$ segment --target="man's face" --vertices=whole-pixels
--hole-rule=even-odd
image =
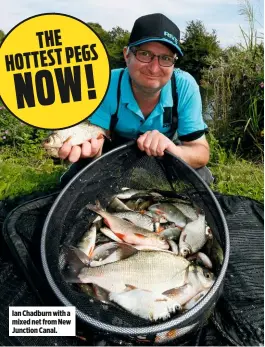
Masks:
[[[129,55],[126,55],[126,48],[124,51],[124,57],[134,86],[152,93],[152,92],[156,92],[162,88],[170,79],[174,69],[174,65],[167,67],[160,66],[158,61],[158,57],[154,57],[150,63],[145,63],[138,61],[133,53],[129,51]],[[157,55],[165,55],[169,56],[174,57],[175,55],[168,47],[158,42],[149,42],[141,45],[137,47],[137,49],[146,50],[151,52]]]

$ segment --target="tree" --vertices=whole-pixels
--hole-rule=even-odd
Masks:
[[[5,35],[3,31],[3,30],[0,29],[0,44],[3,40]]]
[[[128,43],[130,33],[126,30],[124,30],[120,27],[116,27],[109,31],[103,29],[100,24],[90,22],[86,24],[88,24],[98,35],[104,44],[107,50],[109,56],[111,69],[116,68],[124,67],[125,65],[123,57],[123,47],[127,45]]]
[[[182,69],[192,74],[199,84],[201,77],[201,70],[204,68],[208,68],[209,66],[205,58],[210,55],[214,57],[218,57],[220,55],[221,51],[215,30],[212,30],[212,33],[208,33],[202,21],[196,20],[198,21],[192,21],[188,23],[181,45],[184,55],[181,59],[179,65]]]

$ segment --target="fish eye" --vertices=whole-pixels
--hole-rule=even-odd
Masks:
[[[203,271],[204,276],[208,279],[211,279],[212,277],[210,272],[205,269]]]

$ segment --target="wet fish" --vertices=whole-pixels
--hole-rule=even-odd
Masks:
[[[172,288],[178,287],[184,284],[186,278],[185,271],[190,264],[186,259],[171,252],[157,251],[138,251],[132,246],[132,255],[122,260],[97,267],[90,267],[86,266],[82,258],[81,262],[78,254],[83,253],[78,250],[71,248],[71,251],[75,253],[75,262],[74,255],[71,255],[71,263],[66,267],[67,272],[64,274],[66,281],[78,283],[94,283],[110,292],[121,292],[126,289],[126,285],[130,285],[140,289],[161,293]]]
[[[167,249],[170,247],[165,240],[161,237],[155,233],[143,228],[136,226],[130,222],[127,221],[113,215],[105,211],[101,208],[99,202],[98,205],[88,205],[88,208],[102,216],[104,218],[104,222],[112,231],[118,238],[125,242],[132,244],[156,246],[162,249]]]
[[[111,292],[109,296],[110,300],[115,302],[132,313],[146,319],[153,321],[160,319],[170,318],[170,314],[182,309],[184,305],[202,291],[208,291],[214,283],[214,275],[207,270],[197,266],[195,267],[191,265],[181,274],[184,274],[184,278],[178,282],[178,286],[172,289],[162,292],[153,289],[153,290],[143,289],[132,286],[127,286],[123,292]]]
[[[196,265],[197,266],[190,265],[187,270],[187,278],[184,285],[164,292],[162,294],[170,297],[171,299],[176,301],[182,306],[184,305],[200,292],[210,289],[214,283],[215,279],[214,274],[207,269],[201,267]]]
[[[170,240],[174,240],[178,241],[182,230],[181,229],[177,227],[172,227],[174,228],[161,229],[163,230],[159,232],[159,235],[163,236],[165,239]]]
[[[109,299],[134,314],[142,318],[147,319],[151,321],[155,321],[159,319],[164,319],[169,318],[171,314],[181,309],[181,308],[177,302],[162,294],[159,294],[155,292],[132,287],[120,293],[113,292],[109,294]]]
[[[199,214],[199,208],[197,207],[196,209],[191,205],[186,204],[177,202],[179,203],[173,203],[174,206],[178,209],[191,221],[193,221],[197,219]]]
[[[196,253],[204,246],[208,239],[212,237],[211,233],[210,228],[205,226],[205,215],[200,214],[196,220],[191,222],[187,224],[181,233],[179,241],[179,251],[181,255],[185,257],[190,254]]]
[[[66,141],[71,141],[71,145],[79,145],[90,139],[95,138],[102,138],[103,136],[107,136],[107,131],[102,128],[92,124],[88,122],[84,122],[74,126],[66,129],[58,130],[54,131],[52,134],[47,137],[42,144],[46,150],[48,154],[54,157],[58,158],[58,154],[59,150]]]
[[[183,213],[172,204],[168,203],[159,203],[152,205],[147,209],[155,213],[162,216],[168,220],[169,221],[174,222],[177,227],[184,228],[187,223],[187,220]]]
[[[95,251],[93,255],[93,257],[89,265],[92,267],[100,266],[118,261],[124,259],[125,259],[129,256],[131,256],[133,252],[131,246],[124,244],[122,244],[111,242],[110,243],[100,246]],[[137,252],[136,248],[135,250],[135,254]]]
[[[129,211],[127,212],[121,212],[111,214],[120,218],[121,218],[125,219],[131,222],[137,226],[144,228],[150,231],[154,231],[154,219],[144,214],[139,213],[134,211]]]
[[[183,306],[183,310],[189,310],[195,306],[208,292],[208,290],[205,290],[200,292],[196,295]]]
[[[135,198],[152,197],[161,197],[161,194],[147,190],[146,190],[127,189],[122,192],[114,196],[120,199],[128,199]]]
[[[77,247],[82,251],[89,257],[91,257],[95,246],[96,240],[97,228],[96,224],[93,223],[91,227],[89,229],[83,236],[81,240],[78,244]]]
[[[120,212],[128,211],[132,211],[132,209],[130,208],[119,199],[116,197],[114,197],[110,203],[108,207],[108,209],[113,211]]]
[[[168,240],[168,242],[170,246],[173,253],[177,255],[179,254],[178,245],[172,240]]]
[[[117,236],[116,235],[112,230],[106,227],[102,227],[101,229],[100,227],[100,231],[106,236],[110,239],[117,242],[123,242],[122,239]]]
[[[207,268],[212,269],[213,267],[212,263],[210,259],[205,253],[201,252],[198,252],[192,255],[187,257],[187,261],[188,260],[190,261],[195,260],[196,264],[205,266]]]

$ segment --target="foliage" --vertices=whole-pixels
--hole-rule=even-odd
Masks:
[[[111,69],[125,67],[125,64],[123,56],[123,48],[128,44],[130,32],[123,29],[118,26],[109,31],[104,30],[98,23],[89,22],[88,24],[99,36],[102,40],[107,50],[109,56]]]
[[[197,20],[189,22],[187,26],[182,40],[181,47],[184,54],[179,63],[179,67],[193,75],[195,79],[199,82],[201,78],[201,69],[209,67],[209,62],[205,58],[209,55],[216,57],[220,54],[221,51],[215,30],[212,31],[212,33],[208,33],[202,21]]]
[[[245,196],[263,202],[264,200],[264,173],[262,164],[256,164],[237,157],[237,155],[232,152],[226,152],[220,145],[218,140],[211,133],[208,138],[211,150],[211,157],[209,165],[208,165],[212,172],[215,178],[215,180],[211,187],[215,191],[217,191],[223,194]]]
[[[263,43],[257,43],[257,34],[253,29],[253,17],[251,14],[250,21],[250,34],[244,33],[245,45],[234,46],[224,50],[218,58],[210,56],[207,59],[210,68],[203,70],[201,85],[207,93],[206,102],[208,106],[208,117],[210,113],[212,121],[208,122],[215,136],[220,140],[220,144],[228,150],[232,150],[247,158],[263,161],[264,145],[263,147],[264,133],[264,69],[263,65],[264,57],[264,48]]]
[[[0,29],[0,44],[3,40],[5,35],[3,31],[3,30]]]
[[[65,171],[65,165],[61,164],[55,166],[53,160],[44,157],[40,148],[38,154],[36,150],[34,154],[31,153],[27,155],[21,152],[17,153],[15,149],[6,145],[5,147],[0,148],[0,200],[7,198],[12,198],[18,196],[29,194],[36,191],[46,191],[53,188],[58,187],[61,174]]]
[[[27,125],[20,121],[6,110],[4,106],[0,106],[0,149],[3,145],[12,147],[16,149],[17,153],[21,152],[26,155],[29,154],[34,154],[37,156],[44,155],[44,151],[40,152],[39,150],[41,141],[46,137],[49,131],[35,128],[35,127]]]

